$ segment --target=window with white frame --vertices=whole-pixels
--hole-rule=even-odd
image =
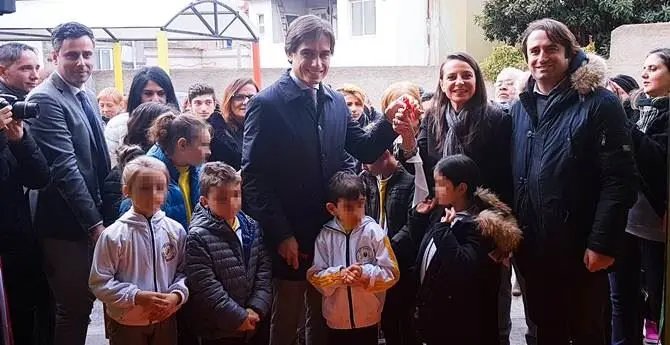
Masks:
[[[351,0],[351,10],[352,32],[352,36],[373,35],[376,33],[376,0]]]
[[[265,31],[264,14],[258,14],[257,18],[258,20],[258,31],[259,35],[264,35]]]
[[[101,48],[96,48],[94,54],[95,59],[94,64],[94,68],[98,70],[113,70],[113,56],[112,49],[103,47]]]

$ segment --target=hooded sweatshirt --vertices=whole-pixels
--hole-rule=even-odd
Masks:
[[[397,261],[384,230],[370,217],[366,216],[358,227],[349,232],[345,231],[336,220],[332,220],[323,227],[315,242],[315,253],[313,265],[307,272],[307,279],[323,296],[322,304],[323,314],[329,327],[333,329],[351,329],[369,327],[380,323],[385,297],[385,291],[392,287],[399,279],[399,270]],[[343,284],[340,271],[356,263],[362,266],[362,278],[370,280],[366,286],[350,286]]]
[[[141,326],[150,324],[147,313],[144,308],[135,303],[135,297],[138,292],[144,291],[166,293],[177,293],[181,298],[181,306],[185,303],[188,297],[188,290],[185,284],[185,276],[182,272],[186,232],[179,223],[165,216],[164,212],[159,210],[149,219],[131,209],[109,227],[105,229],[96,244],[89,281],[89,286],[96,297],[107,305],[106,313],[120,324],[131,326]]]

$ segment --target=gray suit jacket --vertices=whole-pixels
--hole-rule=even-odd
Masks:
[[[69,240],[79,240],[87,238],[89,230],[102,221],[101,211],[102,207],[101,184],[95,165],[99,153],[105,156],[107,166],[99,167],[106,174],[110,169],[109,157],[105,141],[96,142],[91,125],[98,126],[102,133],[103,122],[98,114],[96,124],[90,124],[80,102],[69,86],[57,73],[53,73],[50,77],[29,94],[28,100],[40,104],[40,117],[28,121],[37,143],[47,159],[52,175],[51,183],[39,192],[35,215],[35,226],[45,237]],[[87,93],[90,102],[97,113],[98,110],[93,95]]]

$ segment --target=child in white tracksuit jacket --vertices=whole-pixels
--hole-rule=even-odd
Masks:
[[[90,290],[106,305],[106,312],[110,319],[108,327],[111,345],[165,345],[176,344],[177,332],[175,313],[188,298],[188,290],[185,284],[185,275],[181,272],[184,256],[186,232],[178,222],[168,218],[160,208],[165,199],[169,177],[168,170],[160,160],[146,156],[140,156],[127,164],[122,175],[123,192],[133,200],[133,207],[119,218],[116,222],[104,230],[96,244],[89,281]]]
[[[398,264],[385,232],[372,218],[364,216],[365,200],[365,187],[360,177],[347,173],[337,173],[331,180],[329,188],[329,201],[326,206],[328,210],[335,218],[327,223],[316,238],[313,266],[307,271],[307,279],[323,296],[323,316],[327,320],[329,345],[351,344],[377,345],[378,326],[384,304],[385,292],[399,280]]]

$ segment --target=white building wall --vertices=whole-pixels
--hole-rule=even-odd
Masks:
[[[428,64],[428,53],[426,15],[426,0],[376,0],[376,34],[367,36],[351,36],[351,4],[349,0],[337,0],[337,25],[335,53],[331,63],[332,67],[365,66],[419,66]],[[277,43],[273,41],[274,30],[281,30],[280,26],[271,24],[276,21],[271,17],[277,13],[273,8],[270,0],[255,0],[250,2],[249,13],[253,24],[257,27],[258,23],[258,14],[265,14],[265,32],[260,41],[261,61],[261,66],[265,68],[279,68],[288,67],[283,43]],[[284,0],[286,4],[290,4],[289,0]]]

